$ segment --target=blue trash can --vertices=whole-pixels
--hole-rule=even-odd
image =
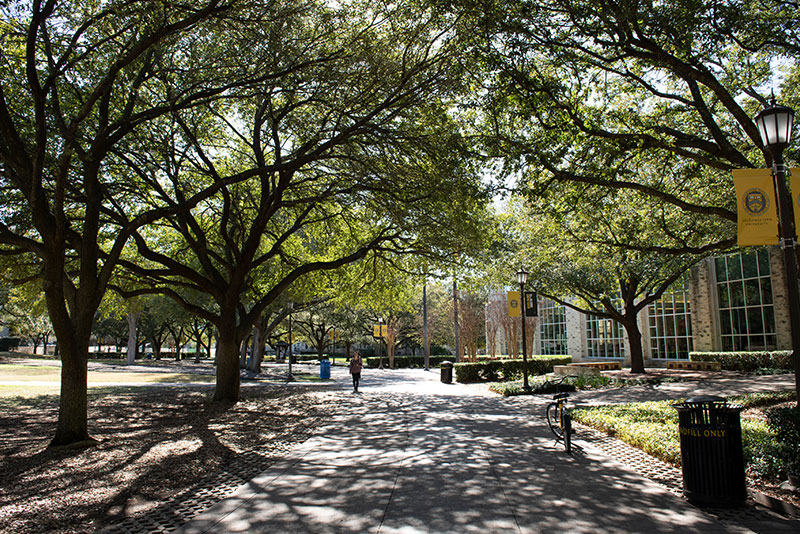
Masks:
[[[331,373],[331,363],[329,359],[324,359],[320,361],[320,379],[330,379]]]

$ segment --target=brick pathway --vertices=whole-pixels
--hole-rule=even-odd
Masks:
[[[279,460],[296,444],[312,436],[321,421],[321,417],[311,421],[293,436],[285,436],[261,450],[242,455],[224,470],[199,482],[152,511],[110,526],[103,530],[104,534],[173,532],[193,517],[233,493],[235,489],[249,481]],[[682,494],[682,474],[680,469],[652,457],[640,450],[590,428],[578,425],[576,438],[586,446],[593,447],[622,464],[632,471],[662,485],[675,494]],[[725,521],[749,528],[753,531],[768,534],[785,531],[782,527],[786,519],[762,507],[751,503],[744,508],[730,509],[703,508],[703,511]],[[474,386],[452,386],[447,394],[486,395],[485,385]],[[346,394],[336,396],[340,401],[347,398]],[[422,386],[429,389],[432,385],[430,381]],[[691,377],[701,381],[705,376]],[[389,380],[388,372],[384,377]],[[514,402],[520,402],[518,397]]]

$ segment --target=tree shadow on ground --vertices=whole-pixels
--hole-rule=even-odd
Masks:
[[[137,388],[125,390],[110,390],[91,393],[89,428],[99,444],[84,449],[48,448],[57,416],[58,397],[17,399],[12,403],[0,401],[0,469],[4,474],[0,487],[0,530],[24,534],[30,532],[90,532],[101,526],[152,510],[209,474],[223,470],[265,443],[275,442],[275,436],[284,436],[302,420],[317,418],[323,400],[304,391],[255,388],[243,390],[241,403],[223,406],[209,401],[210,390],[197,391],[187,388]]]

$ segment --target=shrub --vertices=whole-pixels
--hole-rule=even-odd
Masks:
[[[572,392],[577,390],[576,386],[568,381],[551,381],[538,378],[529,382],[530,387],[530,391],[524,390],[522,381],[500,382],[495,383],[490,386],[490,390],[495,392],[504,396],[513,396],[529,394],[548,394],[560,392]]]
[[[509,360],[490,360],[477,362],[459,363],[454,365],[455,378],[457,382],[466,383],[486,381],[506,381],[521,378],[523,369],[523,361],[519,358]],[[546,374],[552,372],[555,365],[564,365],[572,362],[571,356],[534,355],[528,359],[528,373],[533,376]]]
[[[791,351],[743,351],[739,352],[691,352],[689,356],[691,361],[716,361],[721,363],[723,369],[744,372],[755,372],[764,368],[792,370],[793,366],[791,355]]]
[[[99,359],[103,360],[104,359],[109,360],[118,359],[122,359],[126,357],[126,353],[118,352],[89,352],[88,357],[90,359]]]
[[[654,401],[640,403],[584,408],[572,410],[574,420],[605,432],[643,450],[649,454],[672,464],[680,465],[680,444],[677,413],[673,406],[676,401]],[[775,431],[765,422],[746,419],[742,419],[742,440],[745,463],[749,473],[760,476],[774,477],[784,470],[787,460],[782,451],[786,447],[777,440]],[[762,394],[728,398],[729,402],[753,406],[763,405],[768,396]],[[780,402],[786,397],[786,393],[772,395],[773,402]],[[793,415],[786,418],[797,417]]]
[[[780,459],[780,471],[784,473],[790,471],[792,475],[800,475],[800,407],[794,405],[793,407],[775,408],[767,411],[767,425],[775,433],[774,445],[777,449],[774,454]]]
[[[767,421],[769,426],[775,431],[777,439],[782,442],[797,449],[800,453],[800,407],[794,406],[790,407],[773,408],[767,411]]]
[[[424,368],[424,356],[395,356],[394,361],[394,368]],[[429,359],[430,366],[435,367],[440,365],[442,361],[453,361],[453,356],[435,356],[431,355]],[[377,368],[380,366],[381,358],[377,357],[364,358],[365,366],[369,368]],[[384,355],[383,358],[384,367],[388,367],[388,357]]]

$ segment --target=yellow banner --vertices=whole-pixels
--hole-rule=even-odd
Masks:
[[[388,325],[374,325],[373,328],[373,337],[375,338],[386,337],[388,332]]]
[[[779,244],[776,202],[773,181],[770,169],[740,169],[732,171],[736,191],[738,211],[738,246],[775,245]]]
[[[520,293],[517,291],[511,291],[507,293],[508,299],[508,308],[510,317],[521,317]]]
[[[790,196],[792,199],[792,206],[794,214],[795,234],[800,231],[800,168],[788,168],[789,178]]]

